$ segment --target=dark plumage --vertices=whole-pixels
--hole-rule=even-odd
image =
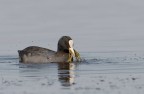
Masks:
[[[57,51],[53,51],[49,49],[35,46],[30,46],[22,50],[18,50],[19,56],[19,61],[23,63],[42,63],[57,62],[71,62],[73,61],[73,57],[76,57],[77,60],[80,60],[80,56],[78,52],[77,51],[73,49],[73,40],[68,36],[63,36],[59,39],[58,44],[58,46]]]

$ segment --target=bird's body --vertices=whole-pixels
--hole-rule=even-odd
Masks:
[[[72,49],[74,48],[70,46],[74,45],[72,44],[71,44],[70,40],[72,40],[71,38],[67,36],[64,36],[59,40],[58,45],[58,50],[56,51],[51,50],[46,48],[35,46],[30,46],[22,50],[18,50],[19,56],[19,61],[23,63],[42,63],[57,62],[69,62],[73,60],[73,56],[76,56],[74,55],[79,53],[78,52]],[[76,59],[78,57],[77,55]]]

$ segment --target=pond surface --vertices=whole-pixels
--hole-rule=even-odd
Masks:
[[[0,94],[143,94],[144,92],[144,24],[144,0],[70,0],[4,0],[0,0]],[[75,62],[71,63],[60,63],[38,64],[25,64],[19,63],[17,51],[29,46],[38,46],[48,48],[53,50],[57,50],[57,43],[60,37],[66,35],[70,36],[74,41],[74,47],[81,55],[83,61],[79,63]]]
[[[75,94],[73,93],[80,94],[92,94],[96,93],[101,94],[125,94],[129,93],[134,94],[142,94],[144,91],[144,81],[143,83],[144,75],[144,53],[140,52],[109,52],[87,53],[83,53],[85,52],[81,53],[83,60],[82,62],[64,63],[59,63],[37,64],[25,64],[19,63],[18,58],[17,56],[0,56],[0,94],[39,94],[41,93],[46,94]]]

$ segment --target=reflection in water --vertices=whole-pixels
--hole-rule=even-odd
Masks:
[[[58,73],[59,81],[61,82],[62,86],[72,86],[70,85],[74,84],[74,75],[75,77],[74,73],[75,65],[74,63],[58,63]]]
[[[27,77],[28,79],[33,78],[33,79],[45,77],[47,78],[51,78],[52,76],[52,79],[58,77],[59,82],[60,82],[62,86],[70,86],[74,84],[75,83],[74,80],[75,76],[74,72],[75,68],[75,63],[68,63],[63,62],[61,63],[56,63],[40,64],[19,64],[20,71],[19,69],[19,71],[22,77]],[[58,69],[58,73],[57,72]],[[58,76],[56,75],[58,74]]]

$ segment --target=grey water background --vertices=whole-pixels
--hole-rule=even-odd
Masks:
[[[74,1],[63,0],[0,0],[0,69],[0,94],[41,94],[39,93],[48,94],[57,94],[61,93],[66,94],[92,94],[96,93],[103,94],[143,94],[144,88],[143,82],[144,60],[144,43],[143,45],[144,37],[144,11],[144,1],[140,0],[80,0],[72,0]],[[39,46],[48,48],[53,50],[57,50],[57,42],[59,38],[64,35],[68,35],[72,37],[74,41],[75,47],[80,53],[82,58],[86,60],[80,63],[64,64],[53,63],[47,64],[23,64],[19,63],[17,51],[31,45]]]

